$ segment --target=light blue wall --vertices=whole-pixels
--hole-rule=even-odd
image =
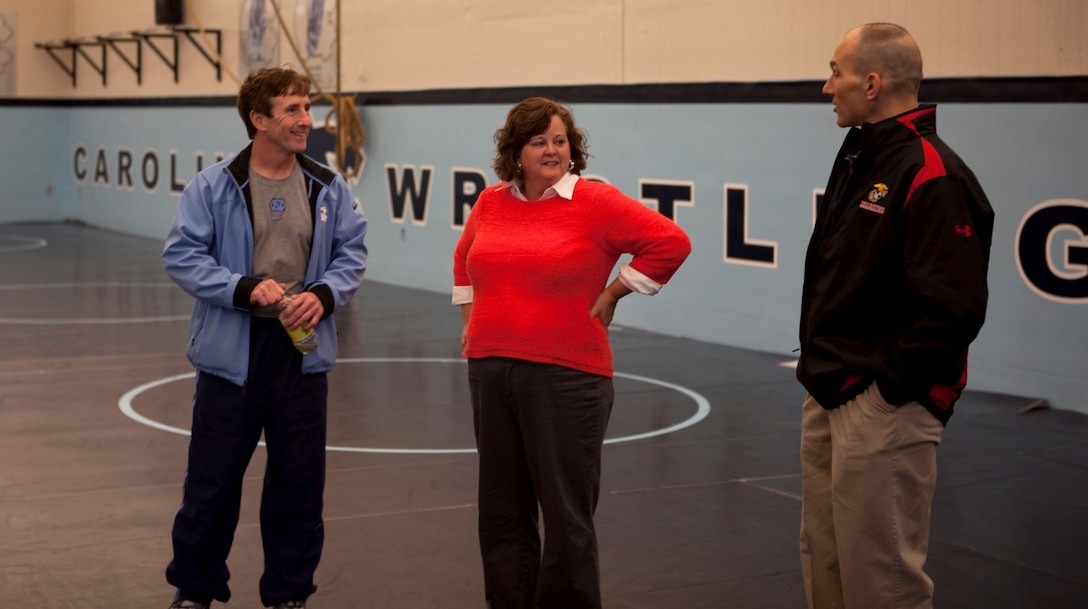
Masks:
[[[781,354],[786,361],[797,346],[796,329],[803,257],[811,226],[814,191],[823,188],[830,164],[843,136],[828,105],[715,105],[576,104],[572,107],[580,127],[588,132],[591,155],[586,175],[600,176],[638,199],[640,181],[691,184],[694,196],[690,205],[676,207],[675,219],[692,235],[694,254],[658,297],[630,297],[621,303],[616,323]],[[939,132],[973,168],[990,197],[997,214],[990,278],[992,296],[987,324],[972,349],[969,388],[1049,399],[1054,407],[1088,411],[1088,301],[1061,302],[1042,297],[1020,276],[1015,240],[1024,215],[1043,201],[1068,198],[1088,207],[1088,104],[943,105],[938,110]],[[0,222],[73,218],[94,225],[159,239],[165,235],[177,200],[170,184],[182,185],[195,174],[198,155],[207,163],[246,144],[245,132],[233,108],[78,108],[70,110],[3,110],[0,126],[20,145],[6,145],[0,175],[9,186],[0,196]],[[451,253],[460,231],[453,226],[453,171],[481,172],[492,183],[493,132],[503,122],[508,105],[470,106],[374,106],[360,109],[367,132],[367,162],[362,178],[351,185],[370,220],[370,279],[444,292],[449,290]],[[759,266],[723,260],[724,185],[744,186],[748,191],[747,241],[773,243],[776,264]],[[423,221],[394,217],[387,165],[400,181],[409,169],[418,180],[429,169],[432,183]],[[1066,262],[1064,256],[1088,248],[1086,225],[1055,231],[1050,258],[1071,277],[1085,274],[1085,266]],[[131,155],[133,187],[119,185],[119,158],[125,150]],[[145,157],[158,161],[159,179],[148,188],[140,172]],[[53,196],[45,196],[43,184],[53,184]],[[87,173],[82,183],[75,178],[77,169]],[[321,132],[311,142],[322,149]]]
[[[73,110],[68,144],[56,166],[65,181],[74,186],[75,192],[69,218],[126,233],[164,238],[174,214],[178,193],[196,173],[198,154],[204,158],[203,167],[212,164],[218,155],[231,154],[247,142],[245,130],[235,112],[228,108],[201,109],[88,108]],[[129,170],[123,172],[123,154],[132,158]]]
[[[72,181],[64,173],[59,165],[65,157],[69,139],[71,112],[66,108],[44,108],[2,107],[0,111],[0,129],[4,135],[0,147],[0,222],[47,221],[63,220],[69,215],[73,189]]]
[[[1045,299],[1033,290],[1019,272],[1015,244],[1020,223],[1034,206],[1049,200],[1072,199],[1088,207],[1088,105],[1026,105],[1012,104],[991,106],[947,105],[938,124],[944,138],[968,161],[990,197],[997,214],[989,277],[991,296],[987,323],[974,347],[969,385],[994,391],[1047,398],[1056,407],[1088,411],[1088,297],[1073,303]],[[1080,226],[1055,233],[1051,254],[1057,265],[1083,277],[1088,273],[1086,264],[1060,264],[1065,255],[1088,253],[1088,209],[1082,209]]]

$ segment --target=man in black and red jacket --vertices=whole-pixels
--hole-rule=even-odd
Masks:
[[[923,571],[928,545],[931,504],[936,481],[936,447],[966,381],[968,347],[983,325],[988,295],[986,278],[994,214],[972,171],[936,134],[936,106],[917,104],[923,66],[918,46],[907,31],[894,24],[868,24],[849,31],[836,47],[823,93],[831,97],[839,126],[850,128],[831,172],[807,252],[800,321],[801,352],[796,375],[808,392],[803,405],[802,436],[803,511],[800,545],[809,608],[878,609],[888,607],[919,609],[932,607],[933,582]]]

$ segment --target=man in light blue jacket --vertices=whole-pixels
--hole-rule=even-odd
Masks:
[[[196,300],[190,322],[187,356],[197,370],[192,429],[182,501],[172,532],[174,555],[166,570],[167,581],[177,589],[171,609],[206,609],[215,600],[226,602],[231,596],[227,559],[238,520],[243,476],[263,431],[268,449],[261,507],[261,527],[266,565],[259,588],[262,604],[280,609],[304,607],[316,588],[312,579],[322,551],[328,373],[337,357],[337,338],[333,313],[351,300],[363,277],[367,255],[364,239],[367,223],[341,176],[304,155],[311,124],[308,78],[288,69],[262,69],[245,80],[238,96],[238,109],[253,143],[234,157],[202,170],[183,192],[163,253],[165,271]],[[314,330],[317,344],[313,349],[296,349],[286,330]]]

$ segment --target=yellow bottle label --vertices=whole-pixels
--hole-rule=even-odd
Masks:
[[[313,333],[313,329],[307,329],[303,326],[300,326],[292,330],[288,330],[288,333],[291,339],[294,343],[299,343],[304,341],[310,337]]]
[[[286,330],[296,349],[304,355],[316,348],[317,344],[317,339],[313,328],[306,329],[303,325],[293,329],[287,329],[287,322],[281,313],[280,320]],[[285,308],[290,302],[290,297],[285,297],[283,303]]]

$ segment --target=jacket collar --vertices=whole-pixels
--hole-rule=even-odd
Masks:
[[[919,137],[931,135],[936,132],[936,106],[932,104],[923,104],[911,110],[875,123],[864,123],[858,128],[853,128],[847,138],[850,150],[863,152],[883,148],[913,141]]]
[[[332,170],[303,154],[297,154],[296,158],[304,174],[309,178],[316,180],[325,186],[329,186],[335,178],[335,174]],[[252,142],[247,147],[240,151],[228,165],[227,169],[239,186],[243,186],[249,181],[249,162],[252,152]]]

